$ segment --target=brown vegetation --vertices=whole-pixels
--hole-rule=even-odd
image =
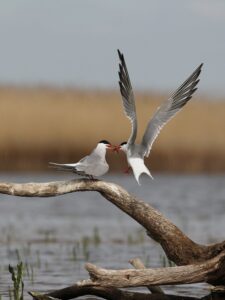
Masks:
[[[68,162],[73,162],[90,152],[97,142],[102,139],[107,139],[116,145],[128,138],[130,131],[130,123],[123,113],[121,101],[119,92],[107,91],[85,91],[69,89],[35,88],[17,88],[1,87],[0,92],[0,158],[1,170],[29,170],[48,169],[47,161]],[[193,99],[162,131],[155,143],[148,163],[153,171],[188,171],[192,172],[207,171],[225,171],[225,139],[224,135],[225,125],[225,102],[208,101],[195,95]],[[168,97],[151,93],[137,93],[136,98],[139,123],[139,139],[149,118],[161,102]],[[122,154],[118,156],[109,153],[108,158],[113,170],[119,171],[126,165],[125,158]]]

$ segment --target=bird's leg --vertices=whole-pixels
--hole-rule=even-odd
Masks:
[[[128,175],[130,173],[131,169],[131,167],[129,166],[125,169],[124,173]]]
[[[93,175],[85,174],[86,177],[91,180],[97,180]]]
[[[76,174],[87,178],[93,180],[97,180],[94,178],[95,177],[89,174],[87,174],[83,171],[78,171],[76,170],[75,174],[76,172]]]
[[[78,175],[81,176],[85,176],[85,173],[83,171],[79,171],[75,169],[74,168],[73,172]]]

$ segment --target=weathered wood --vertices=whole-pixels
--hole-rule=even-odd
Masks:
[[[105,299],[116,300],[120,299],[122,300],[124,295],[125,296],[123,292],[115,288],[111,287],[97,287],[89,286],[81,287],[76,284],[69,287],[51,292],[43,295],[38,293],[30,292],[33,298],[37,299],[38,300],[49,300],[53,298],[58,299],[66,300],[75,298],[80,297],[86,295],[92,295],[104,298]]]
[[[100,269],[91,264],[86,265],[92,279],[84,280],[66,288],[54,291],[43,295],[38,293],[30,292],[34,299],[39,300],[50,300],[53,298],[67,300],[79,297],[85,295],[93,295],[101,297],[111,300],[191,300],[197,300],[197,298],[191,297],[177,296],[161,294],[147,294],[136,292],[132,292],[124,290],[120,290],[116,287],[145,286],[149,284],[172,284],[193,283],[197,282],[218,279],[220,275],[224,277],[224,271],[221,275],[221,268],[224,269],[225,257],[225,252],[206,262],[193,265],[166,268],[133,270],[118,270],[120,271]],[[202,299],[207,300],[215,299],[222,300],[225,294],[221,296],[217,295],[213,296],[211,295],[203,297]]]
[[[127,287],[172,284],[207,282],[217,285],[225,285],[225,241],[208,246],[197,244],[189,238],[177,227],[160,213],[148,204],[132,196],[125,190],[121,187],[115,184],[96,180],[85,179],[77,180],[43,183],[0,183],[0,193],[19,196],[30,197],[46,197],[55,196],[80,191],[97,191],[104,197],[134,219],[146,229],[149,235],[156,241],[160,243],[168,258],[176,263],[179,267],[133,270],[110,270],[100,269],[93,265],[88,263],[86,267],[90,275],[90,279],[77,283],[76,287],[77,293],[84,295],[88,294],[101,296],[107,299],[137,299],[127,292],[127,298],[124,297],[124,291],[120,291],[118,288],[123,287]],[[69,299],[64,293],[61,299]]]
[[[105,286],[103,287],[112,286],[118,288],[147,286],[150,285],[163,285],[186,284],[204,282],[215,282],[213,283],[221,282],[225,286],[225,251],[214,258],[203,263],[199,263],[191,265],[172,267],[148,269],[134,270],[135,269],[115,270],[103,269],[89,263],[86,264],[86,268],[89,273],[91,279],[79,282],[78,285],[83,286],[89,285],[98,286]]]
[[[134,292],[123,290],[118,290],[113,288],[103,287],[80,287],[75,284],[75,285],[46,294],[42,294],[34,292],[28,292],[32,297],[37,300],[49,300],[56,299],[67,300],[77,298],[86,295],[91,295],[101,297],[105,299],[112,300],[199,300],[199,298],[170,295],[153,294],[149,294],[138,292]],[[205,297],[204,296],[204,300],[212,300],[212,298]]]
[[[96,191],[98,192],[109,201],[118,207],[134,219],[146,229],[151,238],[160,243],[168,258],[178,265],[184,265],[198,262],[202,262],[216,256],[225,249],[225,241],[215,244],[207,246],[198,244],[194,242],[189,238],[170,221],[159,212],[148,204],[136,198],[131,196],[128,192],[118,185],[102,181],[85,179],[78,180],[64,181],[44,183],[0,183],[0,193],[18,196],[31,197],[47,197],[60,195],[80,191]]]
[[[135,258],[128,261],[137,269],[146,269],[142,261],[139,258]],[[147,286],[147,287],[151,293],[156,294],[164,294],[163,290],[158,286],[149,286],[151,285]]]

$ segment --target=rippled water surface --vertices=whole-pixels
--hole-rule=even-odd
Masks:
[[[0,293],[4,299],[9,299],[9,289],[12,284],[8,270],[8,264],[15,265],[21,260],[25,263],[24,277],[25,289],[25,299],[30,299],[26,292],[32,290],[43,292],[64,287],[73,284],[75,281],[89,277],[84,267],[86,261],[92,262],[102,267],[113,268],[130,268],[129,259],[139,256],[145,264],[152,267],[161,266],[167,264],[160,246],[146,236],[143,228],[96,192],[80,192],[71,194],[49,198],[23,198],[4,195],[0,195]],[[132,176],[120,176],[114,175],[106,177],[105,180],[112,181],[121,185],[132,194],[141,198],[162,212],[195,241],[202,243],[211,243],[225,239],[225,177],[221,175],[217,176],[201,176],[165,175],[155,174],[155,178],[152,182],[147,178],[142,178],[142,184],[139,188]],[[51,174],[0,174],[0,181],[24,182],[31,181],[39,182],[71,179],[71,175],[49,173]],[[164,287],[165,291],[175,294],[182,295],[202,296],[207,294],[209,290],[208,286],[204,284],[188,286]]]

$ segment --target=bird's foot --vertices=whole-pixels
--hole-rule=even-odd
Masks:
[[[83,171],[74,170],[74,174],[75,173],[80,176],[84,177],[91,180],[98,180],[96,179],[91,175],[87,174]]]
[[[124,172],[124,173],[128,175],[130,173],[131,169],[130,165],[129,167],[126,168]]]
[[[82,171],[80,171],[75,168],[71,171],[74,171],[72,172],[80,176],[85,176],[85,173]]]
[[[97,181],[98,179],[91,175],[86,175],[87,178],[91,180]]]

